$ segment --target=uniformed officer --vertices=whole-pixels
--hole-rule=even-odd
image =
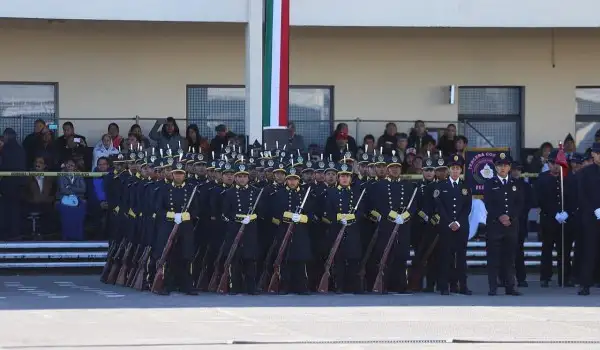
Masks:
[[[487,230],[487,258],[489,291],[488,295],[493,296],[497,294],[498,279],[499,275],[505,277],[505,291],[507,295],[522,295],[514,286],[515,275],[514,260],[518,242],[518,221],[523,205],[523,196],[518,190],[517,184],[509,175],[512,162],[511,156],[501,151],[493,158],[497,175],[484,183],[484,203],[488,213],[486,222]]]
[[[232,243],[244,224],[244,231],[232,261],[231,280],[231,285],[230,294],[235,294],[245,292],[252,295],[256,294],[256,262],[259,253],[258,230],[257,221],[258,213],[253,208],[258,198],[259,190],[249,184],[249,166],[240,161],[235,167],[235,185],[226,191],[223,200],[223,216],[226,220],[227,226],[224,251],[229,253]]]
[[[309,221],[313,216],[311,208],[312,204],[309,197],[302,210],[299,209],[307,191],[300,187],[300,178],[294,167],[290,167],[286,176],[286,186],[274,194],[270,206],[275,219],[283,223],[278,226],[277,237],[278,241],[282,242],[290,223],[294,223],[292,236],[288,244],[284,261],[282,268],[282,277],[283,287],[279,292],[284,294],[288,291],[300,294],[309,294],[308,281],[308,277],[306,271],[307,263],[311,261],[312,257],[311,247],[309,233]]]
[[[464,164],[462,156],[456,154],[451,156],[448,163],[450,176],[447,180],[439,182],[434,192],[436,210],[440,217],[439,226],[439,243],[438,288],[442,295],[449,295],[448,285],[450,280],[458,281],[459,286],[458,293],[471,296],[472,292],[468,289],[466,276],[467,262],[466,257],[469,232],[469,216],[471,211],[472,197],[470,187],[460,178]],[[450,279],[450,269],[452,265],[454,276]]]
[[[519,216],[519,227],[518,242],[515,260],[515,267],[517,283],[517,287],[528,287],[528,284],[526,280],[526,272],[524,248],[524,243],[528,234],[528,218],[530,209],[533,207],[535,198],[534,192],[528,178],[522,177],[523,165],[518,162],[514,161],[511,167],[511,177],[516,183],[518,190],[523,194],[524,200],[523,208]]]
[[[345,224],[345,229],[342,240],[334,258],[334,268],[333,273],[336,293],[342,293],[347,292],[360,293],[359,267],[362,251],[361,239],[359,227],[357,220],[363,213],[362,207],[358,207],[356,211],[354,211],[360,197],[361,191],[359,186],[352,186],[352,167],[345,163],[338,165],[338,186],[332,188],[328,188],[325,196],[324,215],[330,223],[327,235],[328,247],[331,248],[341,229]]]
[[[591,146],[591,152],[593,159],[593,164],[584,167],[580,172],[578,182],[578,200],[583,224],[582,247],[582,253],[579,295],[589,295],[591,287],[594,281],[594,270],[597,268],[600,225],[600,184],[600,143],[596,142]]]
[[[558,283],[562,286],[562,256],[565,251],[565,279],[570,279],[570,259],[566,256],[570,256],[571,248],[562,246],[563,233],[566,234],[562,229],[564,224],[569,220],[569,214],[563,210],[564,202],[564,185],[561,181],[560,173],[562,169],[560,165],[555,162],[558,154],[558,150],[553,150],[548,157],[549,171],[540,174],[535,184],[535,191],[538,204],[540,211],[540,222],[542,237],[542,253],[540,271],[541,286],[547,288],[552,277],[553,271],[553,251],[556,247],[558,262]]]
[[[183,164],[179,163],[179,159],[169,158],[173,159],[172,170],[173,181],[170,185],[161,187],[156,204],[156,217],[160,222],[155,250],[162,253],[174,226],[178,224],[177,238],[168,257],[165,268],[166,290],[158,292],[162,294],[167,294],[171,291],[176,290],[191,295],[197,295],[193,288],[193,282],[191,274],[191,264],[195,253],[192,216],[197,212],[194,201],[190,200],[195,187],[185,181],[186,175]],[[191,206],[186,209],[189,202]]]
[[[398,225],[398,233],[385,269],[384,292],[388,291],[400,293],[405,293],[407,288],[407,278],[406,273],[407,261],[410,256],[410,225],[406,223],[416,212],[417,204],[414,200],[410,203],[417,188],[415,184],[400,178],[402,166],[399,158],[394,155],[388,157],[387,168],[388,176],[383,180],[372,186],[372,194],[369,198],[369,206],[372,210],[371,215],[379,219],[379,232],[373,256],[380,262],[393,230]]]

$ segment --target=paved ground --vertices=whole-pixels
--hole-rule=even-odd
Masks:
[[[471,286],[475,292],[475,296],[397,295],[255,296],[235,296],[203,295],[195,297],[176,294],[164,297],[101,284],[96,276],[24,276],[20,277],[0,277],[0,349],[203,349],[264,349],[268,350],[319,349],[505,349],[511,347],[522,349],[600,349],[600,290],[595,289],[590,297],[575,296],[575,289],[540,289],[537,285],[521,290],[526,294],[521,297],[504,296],[490,297],[486,295],[485,276],[471,277]],[[474,341],[465,344],[459,341]]]

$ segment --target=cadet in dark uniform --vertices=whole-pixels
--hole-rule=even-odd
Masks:
[[[448,163],[450,176],[447,180],[439,182],[433,196],[435,198],[436,210],[440,217],[439,226],[439,243],[438,288],[442,295],[449,295],[448,285],[450,280],[456,280],[460,286],[458,292],[465,295],[473,294],[468,288],[466,275],[467,263],[466,257],[469,232],[469,216],[471,211],[472,193],[466,182],[460,179],[464,165],[464,159],[459,155],[452,155]],[[450,266],[455,276],[450,277]]]
[[[563,203],[563,199],[561,195],[561,178],[560,173],[562,170],[560,165],[555,163],[558,151],[554,150],[549,155],[548,159],[549,171],[540,174],[535,184],[535,191],[538,204],[540,211],[540,225],[542,236],[542,253],[540,271],[541,286],[547,288],[552,277],[553,271],[553,258],[552,254],[555,247],[556,248],[558,265],[558,283],[562,286],[562,273],[561,262],[563,251],[568,255],[565,256],[565,276],[567,280],[570,278],[570,263],[566,256],[570,256],[571,248],[562,247],[562,226],[569,218],[568,213],[562,210]]]
[[[307,270],[307,263],[311,261],[312,257],[311,247],[309,233],[309,218],[313,217],[311,209],[310,195],[303,209],[299,214],[297,211],[301,205],[307,191],[300,187],[300,179],[294,167],[290,167],[286,176],[286,186],[274,194],[270,206],[272,207],[271,211],[276,219],[283,223],[278,226],[277,238],[281,243],[283,239],[290,223],[294,223],[293,233],[286,250],[286,254],[282,268],[282,280],[284,288],[281,293],[288,291],[300,294],[309,294]]]
[[[410,256],[410,225],[407,221],[413,217],[418,206],[415,200],[408,206],[414,192],[417,188],[415,183],[400,179],[402,166],[399,158],[395,156],[388,157],[387,167],[388,177],[372,186],[372,194],[369,198],[370,202],[368,207],[372,209],[371,214],[379,219],[379,232],[373,255],[379,264],[386,246],[396,225],[399,225],[398,233],[387,263],[384,285],[384,291],[405,293],[407,288],[407,278],[406,274],[407,262]],[[373,275],[378,274],[373,270]]]
[[[523,165],[515,161],[511,167],[511,176],[516,183],[519,191],[523,194],[524,200],[523,208],[519,216],[519,229],[518,242],[515,260],[515,267],[517,283],[517,287],[528,287],[528,284],[526,280],[526,272],[524,248],[524,243],[528,235],[528,220],[529,212],[533,205],[535,197],[533,189],[528,178],[521,177],[523,169]]]
[[[512,160],[510,156],[502,152],[493,157],[497,175],[484,184],[484,202],[487,212],[487,258],[489,291],[488,295],[492,296],[497,294],[498,276],[505,276],[505,291],[507,295],[522,295],[514,286],[515,275],[514,268],[515,254],[518,242],[518,221],[523,205],[523,195],[519,192],[516,182],[509,176]]]
[[[156,250],[161,253],[175,224],[179,224],[176,240],[168,257],[165,274],[167,289],[160,294],[167,294],[173,289],[191,295],[197,295],[193,288],[193,282],[191,274],[191,265],[194,255],[194,237],[192,216],[197,214],[194,201],[192,201],[189,210],[184,211],[194,190],[194,186],[185,181],[186,175],[183,164],[178,160],[173,160],[172,169],[173,180],[172,184],[161,188],[157,202],[156,216],[161,222],[159,226]]]
[[[258,232],[257,220],[258,214],[252,210],[258,197],[259,190],[249,184],[249,173],[248,165],[241,162],[235,166],[235,185],[226,191],[223,200],[223,215],[227,221],[227,229],[224,249],[225,255],[229,252],[232,244],[242,225],[245,225],[243,235],[237,248],[235,257],[232,261],[231,282],[230,294],[235,294],[245,292],[252,295],[256,294],[256,262],[259,252]]]
[[[583,226],[582,245],[582,253],[580,283],[579,295],[589,295],[591,287],[594,281],[594,271],[597,267],[598,261],[598,249],[600,229],[600,143],[597,142],[592,145],[591,150],[593,159],[593,163],[583,168],[580,172],[578,182],[579,187],[578,196],[579,206],[581,213]]]
[[[335,256],[333,273],[334,277],[336,293],[340,293],[349,292],[356,293],[360,292],[359,268],[362,251],[361,238],[357,218],[361,217],[363,202],[359,208],[354,213],[354,208],[359,200],[361,192],[360,186],[352,186],[352,169],[350,165],[346,164],[340,164],[338,171],[338,186],[334,188],[328,188],[325,196],[324,214],[328,219],[330,223],[328,232],[327,232],[329,247],[330,250],[335,240],[343,225],[346,225],[344,235]]]

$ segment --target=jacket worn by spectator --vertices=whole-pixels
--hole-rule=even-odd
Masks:
[[[60,200],[63,196],[72,195],[76,195],[79,199],[83,199],[86,192],[86,186],[84,178],[80,176],[62,176],[58,178],[58,184],[57,199]]]
[[[408,147],[410,148],[414,148],[418,151],[416,152],[419,153],[422,147],[428,142],[433,142],[435,145],[435,141],[432,136],[426,133],[424,135],[420,136],[415,133],[416,132],[411,132],[411,133],[408,140]]]
[[[336,139],[337,137],[337,133],[333,133],[335,134],[327,138],[325,149],[325,156],[328,160],[331,155],[332,160],[336,162],[342,159],[342,152],[338,147]],[[354,156],[356,156],[358,149],[356,141],[352,136],[347,136],[347,143],[349,152]]]
[[[187,151],[187,140],[178,133],[174,133],[169,135],[163,126],[160,132],[159,130],[163,125],[161,121],[157,121],[150,132],[150,139],[154,140],[157,144],[157,148],[165,150],[168,148],[172,149],[173,154],[176,154],[180,146],[185,151]]]
[[[97,166],[97,162],[99,158],[104,157],[108,158],[112,155],[118,154],[119,152],[117,148],[116,149],[112,143],[109,148],[106,148],[103,143],[101,139],[95,146],[93,152],[93,156],[92,169],[96,167]]]
[[[56,183],[54,178],[50,177],[41,176],[39,177],[31,177],[27,178],[24,196],[25,201],[32,204],[53,204],[55,200],[56,187]]]

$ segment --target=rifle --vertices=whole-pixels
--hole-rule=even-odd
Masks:
[[[230,273],[231,263],[235,255],[237,248],[242,237],[246,226],[245,224],[242,224],[238,232],[235,237],[226,259],[224,266],[223,271],[217,291],[222,294],[227,292],[228,288]],[[264,190],[264,187],[260,192],[253,206],[247,215],[253,214],[260,199]]]
[[[125,237],[121,242],[114,256],[112,265],[107,279],[107,283],[110,284],[115,284],[120,270],[120,265],[121,259],[119,258],[126,248],[127,243]]]
[[[432,253],[436,246],[439,239],[439,234],[436,234],[434,239],[425,252],[422,258],[417,264],[413,264],[411,271],[409,275],[409,281],[408,285],[410,290],[416,291],[420,291],[422,287],[422,281],[423,269],[427,266],[427,262]],[[417,256],[415,253],[415,259]]]
[[[208,260],[210,253],[210,251],[211,247],[210,242],[206,248],[203,258],[200,265],[200,271],[199,275],[195,284],[195,288],[200,289],[201,289],[202,283],[204,280],[205,276],[208,266]]]
[[[395,224],[394,228],[391,234],[383,253],[382,257],[380,261],[378,274],[375,281],[373,288],[373,292],[378,293],[383,292],[383,281],[384,273],[389,255],[399,230],[400,224]],[[416,194],[418,190],[418,187],[416,187],[407,206],[404,212],[408,210],[411,206]],[[402,215],[399,212],[398,215]]]
[[[146,286],[144,282],[146,277],[147,271],[147,264],[149,260],[151,251],[151,247],[147,246],[144,251],[139,261],[139,268],[136,272],[133,279],[132,288],[137,289],[135,290],[143,291]]]
[[[219,267],[220,267],[220,261],[224,252],[225,240],[221,245],[218,253],[214,263],[214,269],[213,273],[209,282],[208,289],[209,292],[216,292],[217,290],[218,285],[217,284],[219,280],[220,275],[221,275]]]
[[[175,240],[180,224],[176,223],[170,233],[166,244],[164,248],[160,258],[157,263],[157,267],[155,277],[151,289],[152,293],[161,294],[164,290],[164,281],[165,267],[167,260],[169,254],[175,241]],[[187,212],[191,204],[197,190],[197,186],[195,186],[193,191],[187,204],[186,203],[182,209],[182,212]]]
[[[318,289],[318,293],[327,293],[329,290],[330,271],[336,254],[338,250],[344,235],[347,225],[348,224],[344,224],[339,231],[337,235],[326,262],[325,265],[325,271],[321,279]],[[351,212],[352,214],[356,212],[366,190],[364,188],[355,206]]]
[[[110,246],[107,253],[107,260],[104,266],[100,277],[100,281],[103,283],[107,283],[108,276],[111,269],[111,267],[114,261],[114,255],[120,245],[121,244],[116,242],[118,241],[113,241]]]
[[[380,225],[378,224],[368,245],[360,264],[359,276],[360,280],[361,290],[365,291],[365,283],[366,269],[368,262],[376,244],[379,232]]]
[[[127,273],[130,269],[130,261],[128,258],[133,248],[133,243],[130,242],[127,246],[127,247],[123,256],[120,270],[119,271],[118,276],[115,283],[117,285],[121,285],[125,286],[126,281]]]
[[[141,247],[141,243],[140,245],[137,245],[136,249],[132,257],[132,265],[129,269],[126,274],[126,282],[125,286],[130,287],[132,287],[134,278],[137,271],[140,267],[140,262],[141,256],[145,251],[146,247],[144,250],[140,252]]]
[[[278,242],[277,238],[274,238],[274,239],[268,251],[265,259],[263,272],[261,274],[258,285],[258,290],[261,292],[267,289],[268,288],[269,272],[268,266],[273,259],[273,255],[277,246]]]
[[[289,223],[289,224],[286,232],[279,248],[278,254],[275,260],[273,268],[273,273],[267,290],[271,293],[278,293],[281,276],[281,266],[286,250],[288,244],[291,238],[295,224],[294,222]],[[300,206],[295,213],[300,214],[304,206],[308,197],[311,187],[309,187]]]

